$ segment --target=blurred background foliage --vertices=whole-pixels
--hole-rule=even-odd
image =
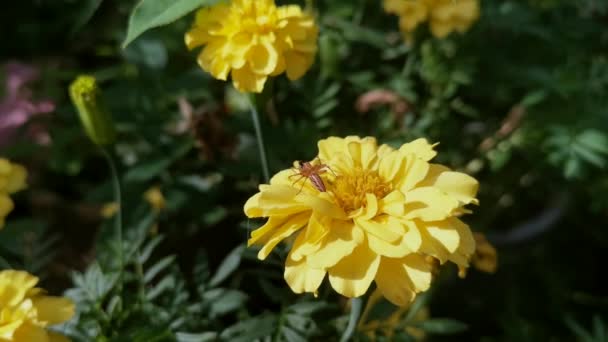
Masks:
[[[39,80],[29,85],[34,98],[52,99],[56,106],[54,113],[35,116],[12,142],[0,147],[2,155],[25,165],[30,174],[28,190],[15,196],[16,207],[0,234],[0,252],[11,265],[37,273],[52,292],[65,292],[78,303],[78,316],[63,328],[75,341],[283,341],[336,340],[347,323],[346,301],[329,291],[321,291],[318,298],[291,294],[281,277],[284,252],[275,253],[263,264],[255,260],[256,251],[244,248],[248,233],[261,222],[245,220],[241,207],[262,180],[246,98],[226,83],[212,79],[196,66],[195,55],[186,50],[182,39],[192,20],[191,15],[163,27],[147,31],[123,50],[129,15],[136,3],[131,0],[31,0],[11,3],[2,12],[0,61],[27,63],[40,70]],[[395,146],[419,136],[440,142],[438,160],[479,179],[481,206],[467,220],[473,230],[485,233],[499,251],[499,269],[493,276],[471,270],[465,280],[457,279],[455,268],[443,271],[433,289],[405,313],[381,301],[369,312],[368,321],[394,322],[388,325],[362,324],[358,339],[456,341],[607,341],[608,294],[602,277],[608,241],[608,2],[597,0],[482,0],[480,18],[468,32],[437,40],[422,25],[407,45],[398,31],[397,18],[383,12],[380,1],[314,1],[314,9],[321,29],[317,62],[302,80],[294,83],[278,77],[266,94],[270,98],[262,121],[271,172],[290,167],[293,161],[314,158],[317,139],[331,135],[370,135]],[[102,216],[103,205],[113,201],[110,178],[102,156],[85,136],[67,96],[67,84],[82,72],[97,76],[120,135],[115,149],[124,193],[127,269],[123,286],[117,287],[117,244],[111,233],[111,221]],[[145,201],[143,193],[151,187],[159,187],[167,203],[160,209]],[[43,145],[28,134],[30,125],[42,126],[49,138]]]

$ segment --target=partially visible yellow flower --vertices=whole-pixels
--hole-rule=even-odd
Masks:
[[[150,205],[155,211],[159,212],[166,207],[166,201],[159,187],[155,186],[147,190],[144,194],[144,198]]]
[[[119,208],[118,203],[114,202],[108,202],[101,207],[100,213],[103,218],[108,219],[113,217],[117,213]]]
[[[315,293],[327,274],[332,287],[339,293],[349,298],[363,296],[374,281],[385,298],[399,306],[408,305],[418,293],[429,289],[432,278],[432,267],[426,260],[427,255],[437,259],[442,264],[449,260],[466,269],[476,247],[470,228],[458,218],[468,212],[463,206],[478,203],[476,196],[478,182],[472,177],[429,162],[436,154],[433,146],[424,139],[419,139],[395,149],[386,145],[379,146],[374,138],[361,138],[352,136],[345,138],[331,137],[318,142],[319,153],[312,165],[325,164],[327,171],[319,175],[326,192],[304,178],[298,182],[293,169],[282,170],[272,178],[269,185],[260,185],[260,191],[248,200],[244,209],[247,217],[268,217],[267,223],[253,232],[248,245],[263,245],[257,257],[264,260],[277,244],[291,236],[296,237],[287,258],[284,276],[291,289],[296,293],[309,292]]]
[[[217,79],[226,80],[230,73],[234,85],[239,91],[261,93],[267,79],[272,76],[276,76],[285,72],[290,80],[295,80],[303,76],[313,63],[317,49],[318,28],[312,16],[296,5],[276,6],[273,0],[232,0],[227,3],[221,2],[213,6],[200,9],[197,13],[195,22],[192,28],[185,36],[185,41],[188,48],[193,49],[203,45],[203,49],[198,58],[199,65]]]
[[[474,22],[478,19],[480,12],[479,0],[384,0],[384,7],[385,11],[399,16],[400,30],[407,36],[411,34],[421,23],[428,21],[431,32],[436,38],[444,38],[454,31],[462,33],[466,32]]]
[[[423,341],[427,334],[421,329],[412,325],[429,319],[430,315],[429,311],[427,307],[423,307],[418,310],[408,325],[404,326],[403,321],[410,308],[406,306],[397,308],[388,317],[384,318],[369,319],[370,314],[376,305],[381,302],[383,298],[382,294],[379,290],[375,290],[369,298],[364,311],[359,321],[358,330],[366,334],[371,341],[376,341],[378,332],[384,337],[391,341],[396,332],[404,329],[407,333],[418,341]]]
[[[12,163],[8,160],[0,157],[0,229],[3,228],[6,216],[14,209],[14,204],[9,195],[26,188],[27,171],[23,166]]]
[[[51,342],[70,341],[64,337],[45,330],[48,326],[62,323],[69,320],[74,314],[74,304],[67,298],[46,296],[44,290],[34,287],[38,282],[38,278],[23,271],[8,270],[0,272],[0,342]]]
[[[476,250],[474,255],[471,261],[474,267],[479,270],[483,272],[490,273],[495,273],[497,268],[497,252],[494,246],[488,242],[486,238],[483,234],[479,233],[475,233],[474,236],[476,243]]]

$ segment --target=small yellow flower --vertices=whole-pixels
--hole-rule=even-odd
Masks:
[[[222,2],[210,7],[199,9],[193,27],[185,36],[186,45],[190,50],[203,45],[203,49],[198,58],[199,65],[217,79],[224,80],[231,74],[233,84],[239,91],[261,93],[268,77],[276,76],[285,72],[290,80],[295,80],[303,76],[313,63],[316,54],[318,30],[313,17],[296,5],[276,6],[273,0],[232,0],[228,4]]]
[[[474,236],[476,243],[476,250],[474,255],[471,261],[474,267],[479,270],[483,272],[490,273],[495,273],[497,268],[497,252],[494,246],[488,242],[486,238],[483,234],[479,233],[475,233]]]
[[[478,182],[469,176],[429,162],[436,154],[434,147],[424,139],[419,139],[395,149],[385,145],[378,146],[374,138],[351,137],[344,138],[331,137],[318,142],[319,156],[312,164],[323,163],[330,170],[319,175],[327,191],[322,191],[306,179],[294,183],[294,171],[290,169],[278,172],[268,184],[260,185],[260,191],[247,201],[244,208],[247,217],[269,217],[267,223],[252,233],[248,245],[263,245],[257,257],[264,260],[277,244],[291,236],[295,238],[286,262],[284,278],[295,293],[310,292],[315,293],[327,274],[332,287],[339,293],[349,298],[363,296],[373,281],[388,300],[399,306],[408,305],[418,292],[426,291],[430,287],[432,276],[432,267],[426,260],[427,255],[437,259],[442,264],[449,260],[466,269],[475,250],[475,242],[469,227],[457,217],[468,212],[464,205],[478,203],[476,196]]]
[[[166,201],[159,187],[155,186],[147,190],[144,194],[144,198],[150,205],[155,211],[159,212],[166,207]]]
[[[6,216],[14,209],[14,204],[9,195],[22,190],[26,188],[27,171],[23,166],[12,163],[8,160],[0,157],[0,229],[3,228]]]
[[[386,12],[398,15],[400,18],[400,30],[407,36],[411,34],[420,24],[428,20],[431,33],[438,38],[444,38],[454,31],[462,33],[466,32],[474,22],[478,19],[480,12],[479,0],[384,0],[384,8]]]
[[[118,203],[114,202],[108,202],[101,207],[100,213],[103,218],[108,219],[113,217],[117,213],[119,208]]]
[[[74,304],[66,298],[46,296],[44,290],[34,287],[38,282],[38,278],[23,271],[8,270],[0,272],[0,342],[49,342],[70,341],[65,338],[44,329],[51,325],[62,323],[70,319],[74,314]]]

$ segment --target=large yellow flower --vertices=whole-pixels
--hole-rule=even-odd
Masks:
[[[478,19],[480,13],[479,0],[384,0],[384,7],[386,12],[398,15],[400,18],[400,28],[403,33],[407,35],[411,34],[416,28],[420,24],[428,20],[431,32],[435,37],[442,38],[455,31],[462,33],[468,30],[473,23]]]
[[[50,325],[62,323],[70,319],[74,313],[74,304],[66,298],[46,296],[42,289],[33,287],[38,283],[38,278],[22,271],[8,270],[0,272],[0,342],[55,342],[68,341],[65,337],[48,331],[44,328]]]
[[[312,16],[296,5],[276,6],[273,0],[233,0],[228,3],[220,3],[198,11],[193,28],[184,36],[188,49],[204,46],[198,58],[199,65],[217,79],[226,80],[230,73],[234,86],[242,92],[261,92],[268,77],[286,72],[288,78],[294,80],[303,76],[313,63],[317,48],[318,29]]]
[[[463,206],[472,203],[477,204],[476,195],[478,184],[472,177],[429,162],[436,154],[434,147],[422,138],[394,149],[386,145],[378,146],[374,138],[350,137],[345,138],[332,137],[318,142],[319,154],[313,164],[324,163],[330,170],[319,175],[327,191],[322,191],[306,179],[296,182],[293,169],[283,170],[272,178],[269,185],[260,185],[260,191],[247,201],[244,208],[247,217],[268,217],[267,223],[253,232],[249,244],[263,245],[257,257],[264,259],[279,242],[293,235],[295,239],[287,259],[284,277],[295,293],[310,292],[315,293],[327,274],[331,285],[339,293],[350,298],[364,295],[373,281],[384,296],[396,305],[407,305],[417,293],[429,289],[432,276],[432,267],[426,260],[429,256],[442,262],[451,261],[466,269],[475,250],[475,242],[469,227],[457,217],[468,212]]]
[[[0,229],[3,228],[5,217],[14,209],[14,204],[9,195],[24,189],[26,186],[27,171],[23,166],[12,163],[6,159],[0,157]]]

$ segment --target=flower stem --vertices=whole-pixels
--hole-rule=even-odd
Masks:
[[[261,161],[264,178],[265,182],[269,182],[270,178],[268,163],[266,155],[264,142],[263,139],[263,135],[261,127],[260,120],[258,112],[254,94],[248,94],[250,109],[255,130],[257,143]]]
[[[364,303],[363,297],[351,298],[351,308],[349,320],[348,325],[341,338],[339,342],[346,342],[351,339],[355,332],[360,315],[363,308],[363,301]]]
[[[102,147],[101,150],[108,164],[111,174],[114,198],[114,201],[117,205],[117,211],[114,217],[114,225],[115,233],[119,246],[118,254],[119,270],[119,284],[122,284],[122,275],[124,268],[124,249],[123,238],[122,215],[122,199],[120,182],[116,166],[116,164],[112,155],[107,149]]]

